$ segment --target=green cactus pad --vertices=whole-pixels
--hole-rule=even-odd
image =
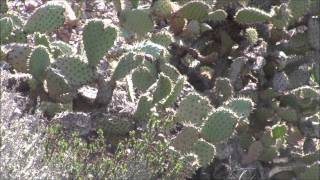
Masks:
[[[31,47],[26,44],[11,44],[9,48],[9,51],[4,59],[7,62],[16,70],[20,72],[27,73],[28,71],[27,65],[27,61],[31,52]]]
[[[254,102],[249,98],[241,97],[239,98],[234,98],[229,100],[224,103],[224,107],[227,108],[228,108],[237,114],[238,117],[243,117],[248,118],[253,109],[254,105]]]
[[[219,103],[225,101],[233,96],[234,92],[233,93],[233,88],[229,79],[227,78],[217,78],[215,82],[214,91],[214,95],[219,98],[218,99]]]
[[[5,17],[0,19],[0,44],[2,44],[5,40],[11,33],[13,29],[13,26],[11,18],[7,17]]]
[[[147,96],[141,96],[138,103],[137,108],[137,109],[134,114],[134,118],[139,121],[141,121],[148,120],[151,108],[153,107],[152,99]]]
[[[173,5],[170,0],[159,0],[161,1],[157,0],[159,1],[155,1],[152,7],[152,10],[155,15],[161,18],[166,18],[170,17],[173,12]]]
[[[152,34],[151,41],[157,44],[161,45],[165,47],[167,47],[174,41],[173,36],[170,32],[166,31],[162,31],[157,33]]]
[[[167,98],[170,94],[172,90],[172,82],[170,78],[162,73],[160,73],[160,76],[158,82],[157,80],[157,85],[156,89],[153,94],[153,103],[157,103]]]
[[[132,74],[132,81],[134,86],[143,92],[145,92],[156,80],[156,79],[147,68],[143,67],[138,67]]]
[[[145,9],[134,9],[130,10],[125,10],[120,13],[120,17],[119,18],[122,25],[126,30],[131,31],[141,36],[142,36],[149,32],[153,29],[154,25],[154,24],[150,16],[150,14],[149,10]]]
[[[43,33],[48,32],[52,32],[54,31],[63,25],[65,21],[65,17],[64,15],[65,11],[65,7],[63,5],[57,4],[52,4],[48,3],[50,4],[45,4],[37,9],[27,21],[25,27],[24,25],[24,30],[28,33],[39,32]]]
[[[199,133],[197,128],[191,125],[186,125],[188,126],[183,127],[183,129],[173,140],[171,144],[177,150],[178,150],[183,153],[189,152],[193,146],[194,143],[196,143],[199,137]]]
[[[193,145],[192,150],[192,152],[196,154],[197,154],[200,164],[202,167],[206,167],[213,161],[215,154],[216,156],[216,151],[215,146],[214,146],[211,144],[202,139],[200,139]]]
[[[173,66],[167,63],[161,63],[160,66],[161,73],[162,72],[169,77],[172,81],[176,81],[179,78],[180,74],[178,70]]]
[[[73,88],[77,88],[92,82],[94,80],[95,76],[94,70],[86,63],[81,60],[80,57],[74,56],[75,57],[69,56],[71,57],[66,56],[56,60],[51,66],[52,67],[60,71],[66,79],[69,85]]]
[[[70,93],[71,92],[71,88],[64,76],[56,69],[50,68],[50,66],[47,70],[46,75],[44,86],[45,91],[48,93],[50,97],[56,100],[61,101],[64,94]],[[64,99],[64,101],[68,101],[68,99]]]
[[[121,58],[120,56],[120,61],[119,61],[117,66],[115,69],[112,77],[114,80],[118,80],[123,78],[127,75],[135,68],[142,64],[144,58],[143,55],[136,55],[135,53],[131,52],[124,54]]]
[[[228,15],[223,9],[218,9],[214,11],[209,13],[207,18],[207,22],[208,21],[215,23],[218,23],[226,20],[226,19]]]
[[[241,24],[250,24],[261,23],[265,22],[271,18],[271,16],[269,13],[265,12],[262,10],[256,8],[250,7],[240,8],[236,13],[235,16],[236,23],[237,22]]]
[[[102,20],[89,20],[84,27],[83,38],[83,42],[86,53],[88,59],[89,65],[95,67],[106,53],[114,44],[115,41],[117,37],[117,29],[114,27],[110,25],[110,23],[105,22]]]
[[[43,81],[45,77],[46,69],[50,64],[52,60],[51,61],[51,56],[48,50],[45,46],[41,45],[37,46],[36,46],[34,50],[32,52],[30,57],[28,61],[28,69],[30,74],[36,79],[41,82]]]
[[[151,55],[153,57],[157,59],[160,59],[167,58],[167,56],[169,53],[165,47],[158,44],[154,43],[151,41],[143,41],[138,43],[134,46],[133,50],[135,50],[139,52],[143,53],[147,55]]]
[[[199,127],[204,123],[204,119],[212,108],[210,105],[209,101],[205,98],[197,94],[190,94],[184,98],[181,102],[178,110],[176,114],[176,121],[184,123],[191,123]]]
[[[168,97],[162,105],[163,108],[164,106],[164,108],[172,106],[175,102],[180,94],[183,88],[185,80],[185,77],[182,76],[178,79],[177,80],[175,86],[174,86],[172,91]]]
[[[207,18],[209,10],[209,6],[203,2],[199,1],[191,1],[187,3],[177,12],[179,16],[180,16],[189,20],[194,20],[201,21]]]
[[[228,109],[223,108],[219,108],[216,110],[210,115],[202,128],[201,133],[203,138],[209,142],[213,144],[219,143],[220,142],[226,140],[231,137],[234,131],[238,118],[235,113],[231,111]]]

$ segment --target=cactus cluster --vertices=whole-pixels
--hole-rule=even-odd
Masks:
[[[90,132],[101,128],[113,147],[128,137],[131,131],[139,133],[155,126],[149,126],[153,117],[159,118],[166,132],[156,133],[155,137],[172,145],[172,152],[183,162],[182,179],[208,173],[213,166],[233,157],[235,152],[239,154],[235,164],[245,166],[260,161],[259,166],[264,167],[270,172],[270,178],[281,179],[281,173],[274,175],[270,167],[283,158],[302,163],[305,169],[302,173],[291,168],[290,178],[313,179],[319,166],[315,157],[320,147],[314,144],[319,143],[320,96],[319,33],[320,28],[319,9],[315,5],[319,0],[299,0],[277,1],[267,0],[262,4],[260,0],[244,0],[184,1],[158,0],[146,4],[139,1],[113,0],[112,3],[117,12],[119,27],[107,19],[93,18],[77,25],[81,28],[79,48],[55,36],[51,36],[76,16],[68,2],[62,0],[46,2],[35,10],[26,20],[8,12],[8,1],[0,0],[0,43],[1,47],[0,64],[9,63],[12,73],[29,73],[31,78],[27,82],[31,98],[49,118],[61,116],[61,112],[82,111],[90,112]],[[123,41],[119,48],[117,40]],[[215,162],[214,158],[223,160]],[[83,93],[82,88],[88,91]],[[309,147],[315,151],[310,152]]]

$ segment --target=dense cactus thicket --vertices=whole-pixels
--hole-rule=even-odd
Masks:
[[[26,16],[15,12],[11,3],[5,0],[0,0],[0,35],[1,55],[0,66],[6,77],[2,76],[1,96],[6,96],[9,89],[24,96],[25,105],[23,113],[46,120],[40,121],[44,154],[41,161],[45,166],[62,173],[47,173],[48,169],[38,169],[36,175],[44,178],[101,179],[280,179],[316,180],[320,175],[320,36],[320,0],[177,0],[155,0],[151,2],[135,0],[115,0],[104,2],[116,11],[117,21],[105,18],[81,16],[81,8],[87,8],[86,1],[80,2],[59,0],[45,1]],[[16,178],[32,178],[28,170],[32,163],[24,168],[19,166],[24,175],[13,175],[21,170],[10,170],[11,166],[1,163],[0,173],[5,179]],[[72,43],[59,35],[64,30],[77,31],[78,39]],[[0,150],[5,156],[8,138],[5,134]]]

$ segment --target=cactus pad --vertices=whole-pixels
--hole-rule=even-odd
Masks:
[[[226,20],[226,19],[228,15],[223,9],[220,9],[216,10],[212,12],[210,12],[207,18],[207,20],[214,23],[218,23]]]
[[[24,27],[24,30],[28,33],[39,32],[43,33],[48,32],[52,32],[54,31],[63,25],[65,21],[65,17],[64,15],[65,11],[65,7],[63,5],[57,4],[45,4],[37,9],[33,15],[29,18]]]
[[[203,124],[204,120],[208,113],[212,108],[210,105],[209,101],[205,98],[197,94],[190,94],[184,98],[180,104],[179,108],[176,114],[176,119],[178,122],[187,123],[191,123],[195,125],[196,126],[200,126]]]
[[[66,79],[69,85],[74,88],[77,88],[83,85],[85,85],[91,82],[92,82],[95,77],[94,70],[89,67],[87,63],[83,62],[80,58],[80,57],[75,56],[73,57],[69,57],[65,56],[56,60],[51,66],[59,71]]]
[[[256,8],[248,7],[247,7],[239,9],[236,13],[235,16],[236,23],[237,22],[241,24],[248,24],[261,23],[265,22],[271,18],[271,16],[269,13],[265,12],[262,10]]]
[[[117,37],[117,32],[116,28],[110,25],[110,23],[105,22],[101,20],[91,20],[85,25],[83,35],[83,40],[84,46],[89,63],[89,65],[93,66],[93,67],[97,65],[101,59],[106,53],[111,46],[113,46],[115,41]]]
[[[149,70],[148,69],[144,67],[140,67],[135,70],[134,71],[132,74],[132,81],[134,86],[143,92],[145,92],[156,80]]]
[[[153,5],[152,9],[154,14],[159,17],[162,18],[166,18],[170,17],[173,12],[173,6],[170,0],[161,0],[159,1],[155,1],[155,3]]]
[[[13,44],[9,46],[9,51],[4,59],[7,62],[15,69],[20,72],[27,73],[27,61],[29,56],[31,52],[31,48],[28,45],[24,44]]]
[[[215,144],[228,139],[233,134],[238,118],[235,113],[227,109],[224,108],[220,108],[216,110],[210,115],[202,128],[201,133],[203,138],[209,142]]]
[[[157,86],[155,92],[153,94],[153,103],[157,103],[167,98],[171,92],[172,90],[172,82],[170,78],[162,73],[160,73],[160,76],[158,81],[157,82]]]
[[[228,108],[237,114],[238,117],[243,117],[248,118],[250,114],[253,109],[254,105],[254,103],[250,98],[246,98],[242,97],[240,98],[235,98],[231,99],[224,103],[224,105],[227,109]]]
[[[216,156],[216,151],[215,146],[214,146],[211,144],[202,139],[200,139],[195,143],[194,144],[192,148],[192,152],[196,154],[197,154],[200,164],[202,167],[206,167],[213,161],[215,154]]]
[[[199,137],[199,133],[196,127],[195,127],[191,125],[188,125],[183,128],[183,130],[173,139],[172,144],[172,146],[175,147],[176,150],[178,150],[183,153],[188,152],[190,151],[193,146],[194,143],[196,143]]]
[[[125,29],[133,32],[141,36],[145,35],[145,34],[153,29],[154,25],[149,13],[149,10],[145,9],[135,9],[131,10],[125,10],[120,13],[120,17],[119,18],[121,23]]]
[[[144,58],[143,55],[136,55],[135,53],[131,52],[124,54],[120,59],[117,66],[114,71],[112,79],[113,78],[114,80],[118,80],[125,77],[127,75],[135,68],[142,64]]]
[[[199,1],[191,1],[187,3],[177,12],[180,16],[189,20],[194,20],[201,21],[208,17],[209,6],[203,2]]]
[[[177,81],[172,91],[168,97],[162,105],[162,107],[169,107],[174,104],[174,103],[177,99],[181,92],[183,88],[185,80],[185,78],[181,76]]]
[[[51,62],[51,56],[48,50],[45,46],[41,45],[38,46],[37,45],[31,54],[31,55],[28,61],[28,68],[30,75],[31,73],[33,77],[39,81],[43,81],[45,77],[46,69],[50,64]]]

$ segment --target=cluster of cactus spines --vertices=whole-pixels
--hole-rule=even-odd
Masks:
[[[258,40],[258,33],[256,29],[254,28],[247,28],[245,31],[245,35],[246,39],[249,43],[250,45],[254,45]]]
[[[112,46],[113,46],[115,41],[117,37],[117,29],[114,27],[109,24],[111,23],[105,22],[102,20],[90,20],[84,27],[83,38],[83,42],[89,64],[94,67],[99,63],[101,59],[111,47]]]
[[[235,18],[236,22],[240,23],[241,24],[250,24],[263,23],[267,21],[271,18],[271,15],[268,13],[262,10],[256,8],[250,7],[244,7],[246,8],[242,8],[237,11],[234,18]]]
[[[48,32],[52,32],[59,28],[60,27],[65,23],[65,14],[64,16],[65,11],[65,7],[60,4],[46,4],[37,9],[35,13],[29,18],[24,27],[24,31],[28,33],[39,32],[43,33]]]

